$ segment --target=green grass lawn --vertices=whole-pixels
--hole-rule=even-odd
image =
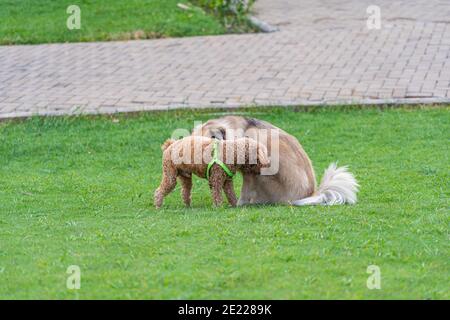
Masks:
[[[125,40],[139,38],[172,37],[185,36],[222,34],[227,31],[219,19],[194,6],[192,10],[183,10],[178,7],[178,3],[187,4],[187,0],[79,0],[75,2],[71,0],[0,0],[0,44],[28,44],[58,42],[98,41],[113,40]],[[77,4],[81,10],[81,30],[69,30],[65,24],[69,16],[66,12],[68,5]]]
[[[358,204],[353,206],[313,207],[268,206],[213,209],[206,180],[194,179],[193,208],[187,209],[182,206],[179,189],[168,197],[161,211],[152,208],[152,197],[161,177],[161,143],[177,128],[191,128],[195,121],[219,116],[211,112],[174,111],[136,116],[53,118],[36,118],[20,122],[0,122],[0,298],[61,298],[65,299],[110,298],[246,298],[276,299],[331,298],[375,298],[449,299],[449,149],[450,107],[424,109],[318,109],[308,112],[297,112],[293,109],[263,109],[242,111],[249,115],[270,121],[296,136],[310,155],[319,178],[330,162],[338,160],[340,164],[348,164],[362,185]],[[66,290],[66,269],[70,264],[81,267],[81,290]],[[366,288],[367,267],[373,264],[381,268],[381,290],[370,290]],[[242,182],[239,176],[235,185],[237,193]]]

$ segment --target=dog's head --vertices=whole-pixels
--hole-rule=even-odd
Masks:
[[[226,134],[226,128],[220,125],[220,124],[213,121],[208,121],[208,122],[202,125],[200,125],[195,128],[194,129],[192,133],[193,136],[202,136],[210,138],[222,140],[226,140],[227,139]]]
[[[226,116],[224,117],[210,120],[205,123],[198,126],[193,130],[192,135],[197,136],[203,136],[211,138],[215,138],[221,140],[230,140],[244,137],[246,129],[250,127],[249,120],[243,117],[237,116]]]

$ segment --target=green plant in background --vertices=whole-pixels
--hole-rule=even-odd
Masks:
[[[256,29],[248,22],[247,15],[255,0],[194,0],[195,3],[204,8],[208,11],[221,18],[225,26],[229,29],[240,31],[250,31]]]
[[[247,13],[254,1],[248,0],[197,0],[198,3],[204,7],[214,11],[217,13],[224,15],[235,14],[243,14]]]

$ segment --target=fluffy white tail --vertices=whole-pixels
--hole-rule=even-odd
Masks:
[[[337,167],[336,163],[332,163],[325,172],[318,190],[317,195],[295,201],[291,204],[298,206],[307,205],[336,205],[348,203],[349,204],[354,204],[357,200],[358,184],[352,173],[347,170],[347,166]]]

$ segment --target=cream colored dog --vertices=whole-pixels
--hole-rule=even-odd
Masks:
[[[284,203],[296,205],[313,205],[317,204],[330,205],[347,203],[352,204],[356,203],[357,199],[358,184],[353,175],[347,171],[347,167],[338,167],[333,162],[324,173],[320,186],[316,188],[316,180],[311,161],[297,139],[280,129],[267,122],[255,119],[238,116],[227,116],[217,119],[211,120],[200,126],[194,128],[192,135],[210,137],[220,139],[230,139],[244,137],[250,137],[266,145],[271,158],[271,163],[275,163],[273,151],[277,152],[279,158],[277,171],[272,175],[256,175],[248,173],[243,173],[243,184],[238,205],[273,203]],[[275,138],[264,141],[260,139],[262,133],[268,131],[275,133]]]

